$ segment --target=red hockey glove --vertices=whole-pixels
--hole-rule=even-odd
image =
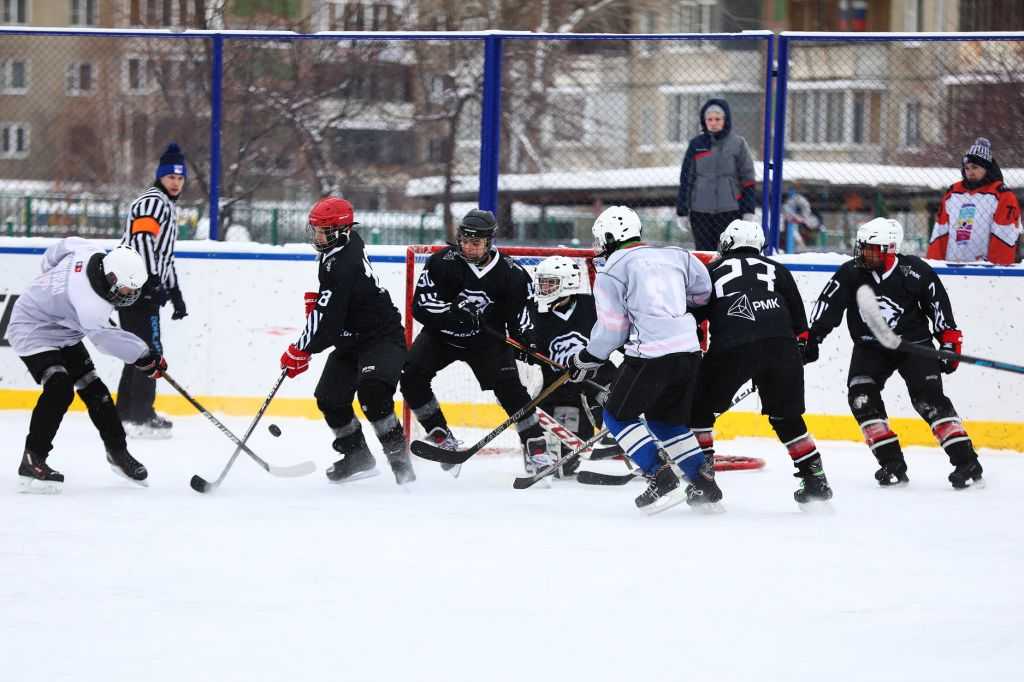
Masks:
[[[144,355],[135,362],[134,366],[141,371],[147,374],[150,379],[157,379],[161,377],[168,366],[161,354],[155,351],[153,351]]]
[[[946,329],[941,332],[939,336],[941,350],[948,351],[958,354],[962,353],[962,334],[959,330],[953,329]],[[959,361],[957,360],[942,358],[942,372],[949,374],[955,371],[959,365]]]
[[[288,378],[293,378],[301,374],[308,369],[310,357],[310,353],[299,349],[292,343],[281,357],[280,361],[281,369],[286,370]]]
[[[308,317],[316,307],[320,295],[319,292],[304,292],[304,304],[305,316]]]

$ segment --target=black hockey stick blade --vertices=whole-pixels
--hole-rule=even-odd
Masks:
[[[616,486],[624,485],[636,479],[640,473],[639,470],[629,473],[620,475],[608,474],[585,470],[577,471],[576,478],[579,483],[589,485]]]
[[[608,429],[603,429],[586,441],[583,445],[567,455],[560,458],[552,464],[539,472],[529,476],[517,477],[513,483],[513,489],[525,489],[530,487],[539,481],[553,474],[562,467],[577,460],[583,452],[595,444],[608,433]]]
[[[924,356],[957,361],[968,364],[1021,374],[1024,374],[1024,366],[961,354],[924,345],[906,342],[889,327],[882,315],[874,292],[869,285],[861,285],[856,292],[856,299],[860,315],[875,337],[883,347]]]
[[[511,415],[501,424],[485,436],[478,442],[466,450],[448,450],[431,443],[419,440],[412,442],[410,446],[411,452],[421,458],[433,461],[450,464],[459,464],[463,463],[479,451],[514,423],[521,419],[569,380],[570,374],[566,371],[540,392],[534,399]]]

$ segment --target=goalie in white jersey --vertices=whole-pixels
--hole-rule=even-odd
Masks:
[[[129,247],[117,247],[108,254],[84,239],[72,237],[62,240],[45,251],[41,272],[15,302],[7,334],[9,342],[43,390],[34,407],[19,472],[22,489],[27,492],[60,492],[64,477],[46,463],[54,438],[77,390],[106,447],[107,458],[115,472],[143,486],[148,472],[127,450],[125,433],[107,388],[98,376],[82,339],[87,337],[101,351],[134,365],[154,378],[160,376],[167,364],[137,336],[114,326],[109,320],[114,308],[129,305],[137,299],[148,275],[142,258]]]
[[[594,288],[598,319],[586,346],[570,362],[574,382],[591,378],[614,350],[624,346],[625,359],[612,386],[604,411],[604,422],[626,452],[644,472],[650,482],[646,491],[636,498],[636,505],[654,514],[686,500],[692,506],[717,503],[722,497],[721,491],[706,468],[699,444],[687,425],[701,356],[695,319],[686,309],[706,304],[711,290],[710,276],[704,264],[686,250],[674,247],[654,247],[641,242],[642,224],[637,214],[626,206],[614,206],[605,210],[594,223],[595,248],[608,256],[605,266],[597,271]],[[680,482],[680,470],[690,484],[684,490]]]

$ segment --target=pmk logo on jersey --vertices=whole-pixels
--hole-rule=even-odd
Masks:
[[[82,271],[83,265],[83,261],[76,261],[74,267],[74,272],[78,273]]]
[[[730,306],[727,312],[727,316],[739,318],[748,320],[752,322],[756,321],[750,300],[745,293],[736,298]]]

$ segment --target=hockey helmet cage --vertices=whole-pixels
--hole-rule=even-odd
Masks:
[[[145,264],[141,256],[133,249],[127,246],[118,246],[104,256],[101,261],[104,275],[109,286],[106,298],[117,307],[128,307],[137,301],[149,275]]]
[[[535,288],[535,298],[537,302],[539,312],[547,312],[553,303],[559,299],[579,293],[582,289],[582,269],[578,263],[572,259],[565,256],[555,255],[544,259],[536,267],[534,272]]]
[[[343,247],[349,242],[349,232],[353,226],[359,224],[354,219],[354,209],[351,203],[347,200],[335,197],[324,197],[315,203],[309,213],[307,227],[312,245],[317,251],[326,252],[338,247]]]
[[[754,222],[737,219],[731,222],[722,232],[719,239],[719,253],[724,254],[731,250],[742,248],[752,248],[760,252],[763,248],[765,241],[764,231],[760,225]]]
[[[600,254],[609,254],[624,242],[641,239],[642,225],[640,219],[636,212],[626,206],[617,205],[605,209],[597,218],[593,226],[593,232],[595,248]]]
[[[893,266],[902,243],[903,237],[903,226],[897,221],[889,218],[877,217],[865,223],[858,228],[856,240],[855,255],[856,262],[859,267],[887,271]]]

